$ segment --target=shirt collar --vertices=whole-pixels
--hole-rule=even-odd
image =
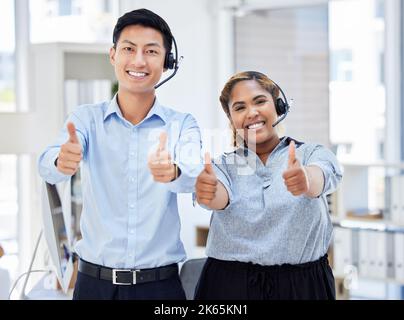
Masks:
[[[115,94],[113,98],[111,100],[104,115],[104,122],[111,114],[115,113],[121,117],[123,117],[120,109],[117,102],[117,94]]]
[[[144,120],[145,120],[152,117],[154,115],[158,116],[160,118],[166,123],[167,123],[168,119],[163,106],[161,105],[157,99],[156,97],[154,103],[154,104],[147,115]]]
[[[166,123],[167,121],[167,116],[165,112],[164,108],[158,101],[156,97],[152,107],[149,111],[149,112],[143,121],[155,115],[159,117]],[[117,94],[115,94],[113,98],[111,100],[104,115],[104,122],[111,114],[116,113],[119,117],[123,118],[123,116],[117,101]]]
[[[271,154],[272,154],[276,151],[284,146],[285,144],[288,145],[290,141],[289,142],[290,138],[286,136],[280,138],[280,141],[275,147],[272,151]],[[245,155],[251,152],[255,154],[256,153],[249,149],[244,145],[240,145],[242,146],[237,147],[233,152],[240,155]]]

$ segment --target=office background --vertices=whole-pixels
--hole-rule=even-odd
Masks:
[[[344,169],[344,180],[338,192],[330,196],[330,208],[335,226],[334,239],[330,252],[337,280],[338,297],[342,299],[404,299],[404,204],[401,198],[404,193],[404,107],[404,47],[404,0],[398,0],[176,0],[0,0],[0,244],[6,253],[0,259],[0,269],[9,275],[11,283],[27,270],[42,223],[41,182],[37,173],[36,162],[40,152],[56,135],[69,111],[76,105],[110,98],[114,79],[113,70],[108,61],[108,52],[116,19],[123,13],[137,8],[146,7],[158,13],[168,22],[177,41],[180,55],[185,56],[177,75],[156,91],[160,101],[178,110],[193,113],[202,129],[204,148],[217,156],[227,142],[223,134],[229,127],[218,100],[221,87],[234,72],[248,69],[263,71],[280,84],[289,99],[294,99],[291,111],[281,129],[283,133],[301,140],[321,143],[334,150]],[[179,206],[182,222],[182,236],[189,259],[204,256],[204,246],[208,230],[210,213],[197,206],[193,207],[190,195],[179,195]],[[45,241],[41,241],[34,265],[40,270],[50,264]],[[39,275],[31,279],[32,287]]]

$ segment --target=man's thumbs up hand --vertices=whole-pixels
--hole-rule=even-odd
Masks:
[[[309,180],[305,168],[301,165],[299,160],[296,157],[296,151],[295,142],[292,140],[289,145],[289,149],[288,164],[287,169],[283,173],[284,182],[287,189],[290,192],[295,196],[298,196],[307,193],[309,190]]]
[[[69,122],[67,125],[67,129],[69,134],[69,142],[73,143],[78,144],[79,142],[76,131],[75,127],[73,123]]]
[[[210,154],[207,152],[205,155],[205,162],[204,169],[199,175],[197,179],[195,187],[197,200],[199,204],[203,204],[209,206],[216,195],[218,181],[212,166]]]
[[[177,178],[177,171],[176,165],[172,162],[171,157],[169,153],[166,148],[167,140],[167,132],[161,132],[159,139],[159,145],[156,151],[149,155],[148,160],[148,166],[154,179],[154,181],[159,182],[166,183],[171,181]]]
[[[165,152],[166,148],[167,138],[167,133],[163,131],[164,132],[161,132],[159,139],[159,145],[156,153],[158,157],[159,155],[160,157],[161,153]]]
[[[74,124],[70,121],[67,125],[67,129],[69,134],[69,138],[67,142],[61,146],[61,149],[57,158],[56,163],[57,169],[62,173],[68,175],[74,175],[77,171],[79,167],[80,163],[82,159],[82,148],[79,141]]]

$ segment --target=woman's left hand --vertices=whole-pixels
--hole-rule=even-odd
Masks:
[[[288,167],[283,173],[284,182],[287,189],[290,192],[295,196],[299,196],[305,194],[309,191],[309,181],[307,173],[305,167],[301,165],[300,161],[296,157],[296,153],[295,142],[291,141],[289,145],[289,150]]]

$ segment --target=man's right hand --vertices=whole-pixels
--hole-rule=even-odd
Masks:
[[[69,139],[66,143],[62,145],[56,163],[57,169],[62,173],[66,175],[74,175],[77,171],[79,167],[80,163],[82,159],[82,149],[81,145],[77,136],[75,127],[73,123],[69,122],[67,125],[67,129],[69,134]]]
[[[199,204],[203,204],[210,207],[211,201],[215,199],[218,185],[218,180],[213,170],[210,155],[208,152],[205,155],[205,166],[203,171],[198,175],[195,187],[197,200]]]

